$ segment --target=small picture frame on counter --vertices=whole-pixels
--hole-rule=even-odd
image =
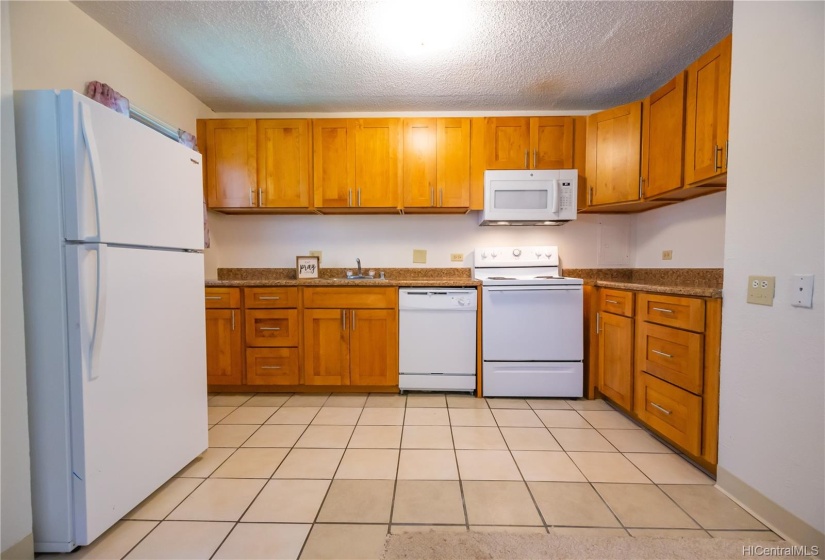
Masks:
[[[296,259],[296,275],[297,279],[317,279],[319,276],[319,256],[298,256]]]

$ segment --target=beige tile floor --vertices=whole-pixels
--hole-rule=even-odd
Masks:
[[[779,538],[713,486],[714,481],[679,455],[605,402],[556,399],[478,399],[464,396],[432,394],[392,395],[322,395],[218,394],[209,396],[209,449],[94,543],[74,553],[76,557],[166,559],[379,558],[386,534],[430,529],[532,531],[555,533],[719,538],[747,536],[763,540]]]

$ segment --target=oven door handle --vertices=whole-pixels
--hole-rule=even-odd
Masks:
[[[581,286],[538,286],[534,287],[511,287],[489,288],[483,288],[490,292],[514,292],[537,291],[584,291]]]

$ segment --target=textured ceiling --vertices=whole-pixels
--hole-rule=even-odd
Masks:
[[[283,1],[75,1],[76,5],[172,77],[216,112],[261,112],[589,110],[603,108],[643,98],[731,31],[732,9],[731,1],[684,2],[680,1],[599,2],[557,1],[536,2],[432,0],[284,2]]]

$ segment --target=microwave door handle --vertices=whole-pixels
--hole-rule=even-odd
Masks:
[[[553,178],[552,183],[553,198],[551,210],[554,215],[557,215],[559,211],[559,198],[560,196],[559,187],[560,189],[558,180],[554,179]]]

